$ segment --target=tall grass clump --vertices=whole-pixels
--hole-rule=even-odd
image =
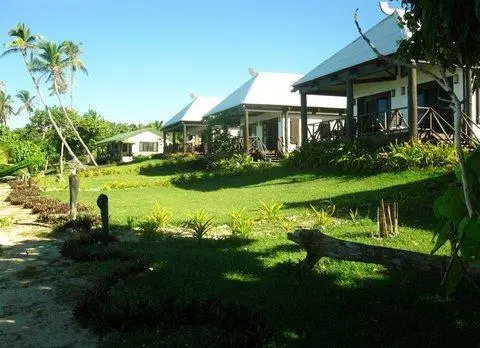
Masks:
[[[314,227],[322,229],[324,229],[330,226],[334,223],[334,220],[333,215],[335,211],[335,205],[331,204],[327,204],[329,205],[325,205],[322,207],[316,208],[312,205],[310,205],[314,218]]]
[[[253,229],[254,223],[253,219],[248,216],[245,211],[245,208],[238,210],[234,210],[228,213],[229,219],[228,225],[231,228],[233,235],[245,237],[251,235]]]

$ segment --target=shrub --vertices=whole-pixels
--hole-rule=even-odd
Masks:
[[[229,225],[234,235],[245,236],[243,237],[250,235],[252,232],[254,223],[253,219],[246,215],[245,208],[240,210],[236,210],[229,212],[228,217],[229,215]]]
[[[284,205],[283,203],[275,202],[270,204],[270,205],[265,203],[265,202],[260,201],[260,205],[257,211],[261,219],[261,220],[266,221],[270,223],[275,223],[281,216],[281,210],[283,209]]]
[[[168,225],[171,220],[173,215],[171,211],[165,208],[163,208],[157,203],[156,203],[150,216],[150,219],[156,223],[157,227],[157,229],[165,229]]]
[[[214,217],[207,214],[204,209],[202,209],[195,212],[189,214],[189,218],[186,223],[187,227],[193,230],[193,236],[198,239],[202,239],[206,233],[208,233],[213,227],[213,221]]]
[[[138,226],[140,230],[140,234],[142,239],[151,241],[152,240],[156,239],[158,236],[158,232],[159,228],[158,223],[154,220],[150,218],[148,218],[145,220],[139,221]]]
[[[13,222],[12,218],[7,216],[8,217],[0,217],[0,228],[11,226],[13,223]]]
[[[127,227],[129,230],[133,230],[134,226],[135,228],[135,222],[136,224],[137,217],[133,216],[127,216],[126,220],[127,226]]]
[[[455,165],[456,161],[455,149],[453,145],[448,143],[442,142],[436,144],[429,142],[403,143],[395,142],[390,144],[385,147],[371,148],[361,141],[350,141],[309,142],[299,150],[295,151],[282,162],[284,166],[315,168],[316,167],[334,167],[346,171],[394,171],[414,168],[437,167],[446,167]]]
[[[314,214],[315,221],[314,222],[314,227],[318,228],[323,229],[333,224],[334,220],[333,215],[335,211],[335,206],[330,204],[330,205],[316,209],[313,205],[310,205],[312,210]]]

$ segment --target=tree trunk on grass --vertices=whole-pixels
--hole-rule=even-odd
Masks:
[[[318,230],[310,229],[299,229],[294,232],[287,234],[287,238],[294,242],[307,251],[307,256],[301,263],[302,270],[307,272],[311,271],[317,262],[323,257],[328,257],[333,259],[358,262],[380,264],[389,267],[400,269],[409,267],[421,272],[430,273],[437,273],[440,277],[445,270],[451,259],[450,256],[431,255],[404,250],[363,244],[338,239],[327,235]],[[480,266],[472,264],[467,268],[470,275],[476,279],[480,279]]]

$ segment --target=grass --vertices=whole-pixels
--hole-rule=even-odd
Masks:
[[[399,273],[377,265],[322,259],[312,275],[300,275],[294,264],[306,256],[304,252],[287,239],[281,225],[256,222],[252,237],[248,239],[230,238],[220,240],[166,237],[155,241],[123,242],[122,247],[152,259],[154,264],[150,271],[138,278],[124,280],[112,289],[113,306],[131,298],[144,298],[153,301],[164,296],[196,300],[216,299],[244,304],[261,313],[274,335],[274,340],[278,346],[338,346],[446,346],[457,344],[472,345],[478,343],[480,322],[479,308],[469,291],[461,291],[462,296],[445,301],[439,299],[439,276],[429,278],[412,271]],[[432,201],[452,179],[441,170],[420,170],[372,175],[345,175],[331,170],[305,171],[294,169],[274,168],[267,171],[244,176],[204,179],[174,186],[110,190],[108,194],[112,218],[125,224],[128,216],[147,216],[156,202],[174,213],[173,219],[177,224],[186,220],[189,211],[204,209],[208,214],[215,215],[215,223],[227,223],[229,211],[245,208],[246,215],[257,217],[258,201],[284,203],[282,214],[288,217],[296,216],[297,225],[310,226],[315,222],[309,211],[311,205],[320,207],[325,200],[336,206],[335,223],[326,229],[326,233],[335,237],[365,243],[429,253],[432,248],[432,227],[435,223],[432,211]],[[158,328],[152,323],[151,327],[128,333],[117,332],[101,342],[104,347],[150,346],[214,346],[219,334],[214,328],[184,326],[172,328]],[[400,235],[392,239],[373,239],[370,234],[377,229],[373,217],[380,198],[398,200],[400,210]],[[73,263],[73,272],[93,279],[104,275],[111,263],[87,263]],[[136,174],[132,180],[151,180],[173,175],[165,172]],[[80,193],[80,201],[92,205],[100,192],[86,192]],[[82,185],[102,185],[101,177],[82,178]],[[68,199],[66,191],[52,191],[44,194],[64,200]],[[349,212],[359,210],[353,220]],[[446,246],[439,252],[448,254]]]

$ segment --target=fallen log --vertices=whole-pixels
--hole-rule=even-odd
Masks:
[[[307,272],[311,271],[317,262],[323,257],[328,257],[333,259],[358,262],[379,264],[396,269],[401,269],[409,267],[417,271],[430,273],[435,272],[441,277],[448,265],[451,258],[447,256],[433,255],[398,249],[364,244],[342,240],[329,236],[316,229],[298,229],[291,233],[287,233],[287,238],[294,242],[307,251],[307,255],[300,265],[301,269]],[[480,279],[480,268],[478,264],[470,264],[467,268],[469,275],[476,279]]]

